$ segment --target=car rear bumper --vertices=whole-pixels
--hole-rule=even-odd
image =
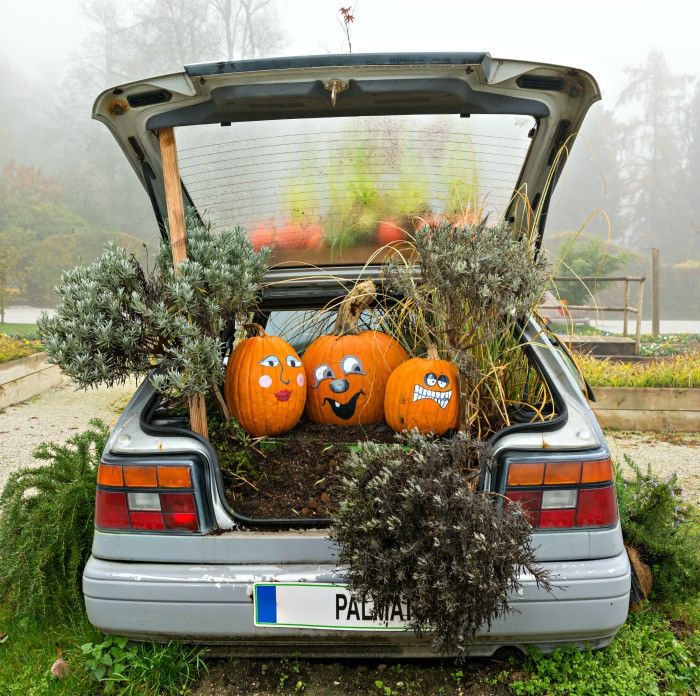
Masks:
[[[343,584],[334,566],[304,565],[283,566],[267,565],[209,565],[132,563],[103,560],[91,556],[84,573],[83,586],[88,617],[93,625],[105,632],[140,639],[160,640],[177,639],[190,642],[225,643],[236,653],[253,656],[281,656],[296,652],[306,656],[383,656],[422,657],[431,655],[429,639],[420,640],[411,632],[323,630],[296,628],[255,627],[252,596],[254,583],[263,582],[311,582]],[[489,655],[504,646],[522,648],[533,643],[547,653],[562,645],[605,647],[626,619],[630,586],[630,569],[626,552],[618,556],[606,559],[541,564],[551,572],[553,591],[550,595],[527,576],[521,577],[521,587],[512,597],[511,606],[516,611],[495,621],[490,631],[482,631],[471,651],[472,655]]]

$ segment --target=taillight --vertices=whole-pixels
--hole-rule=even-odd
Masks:
[[[530,524],[537,529],[578,528],[605,527],[617,524],[618,512],[611,460],[607,459],[592,461],[509,462],[505,493],[508,500],[520,503]]]
[[[95,525],[98,529],[176,532],[198,532],[200,527],[191,468],[187,466],[114,465],[101,463],[98,469],[95,520]]]

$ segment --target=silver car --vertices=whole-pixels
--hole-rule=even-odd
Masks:
[[[309,341],[300,318],[343,295],[358,278],[377,277],[384,252],[402,240],[410,226],[437,219],[506,219],[523,229],[543,229],[551,193],[563,166],[562,146],[570,147],[589,107],[601,97],[595,80],[585,72],[567,67],[497,59],[482,53],[330,55],[188,65],[183,72],[118,86],[98,96],[93,115],[111,130],[150,197],[159,225],[167,215],[157,129],[175,127],[184,202],[217,227],[244,225],[255,245],[272,248],[272,262],[257,317],[269,332],[284,335],[300,349]],[[327,531],[329,519],[254,519],[238,515],[227,496],[216,452],[208,441],[187,429],[146,379],[123,412],[108,441],[99,470],[93,551],[84,573],[83,587],[89,620],[102,631],[143,639],[225,643],[241,654],[282,656],[296,651],[306,656],[423,656],[431,654],[430,641],[404,629],[406,607],[399,604],[381,621],[349,594]],[[606,646],[627,618],[631,571],[621,535],[609,449],[588,404],[589,393],[563,349],[530,318],[523,327],[522,344],[534,374],[550,393],[546,416],[534,419],[527,387],[507,426],[490,438],[499,464],[479,485],[521,502],[531,521],[538,562],[550,572],[554,589],[548,593],[524,573],[510,602],[514,611],[480,633],[470,653],[490,656],[497,648],[536,645],[546,652],[564,644]],[[363,215],[361,205],[372,204],[372,215]]]

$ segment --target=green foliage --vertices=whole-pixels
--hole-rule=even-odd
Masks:
[[[63,610],[82,610],[81,576],[92,546],[94,506],[97,467],[108,436],[108,429],[101,421],[93,420],[90,429],[69,439],[65,445],[42,443],[35,451],[34,456],[49,463],[35,468],[24,468],[11,473],[0,499],[0,550],[0,598],[11,596],[20,615],[40,618],[59,615]]]
[[[557,255],[563,261],[555,275],[574,277],[602,277],[614,275],[618,271],[625,268],[636,255],[632,252],[618,247],[611,248],[606,240],[598,236],[586,236],[575,234],[567,234],[559,244]],[[587,305],[592,303],[591,295],[612,284],[608,282],[595,282],[589,281],[585,283],[580,282],[560,282],[557,288],[560,297],[573,305]]]
[[[42,315],[37,324],[40,335],[45,340],[49,357],[83,388],[103,383],[110,385],[124,382],[128,377],[149,372],[157,361],[161,371],[151,379],[161,392],[188,397],[203,393],[223,380],[220,346],[220,338],[226,323],[238,312],[245,311],[255,302],[260,281],[266,271],[267,249],[256,254],[241,228],[213,235],[209,225],[201,225],[192,214],[187,216],[188,258],[179,264],[177,277],[173,269],[170,244],[162,244],[156,257],[154,271],[147,275],[134,258],[113,244],[108,244],[101,257],[88,266],[80,266],[64,274],[58,288],[59,302],[54,316]]]
[[[50,696],[54,694],[65,696],[95,696],[95,684],[80,667],[77,660],[81,643],[99,640],[99,634],[88,622],[83,612],[67,613],[60,620],[37,621],[30,618],[17,616],[8,602],[0,604],[0,632],[6,636],[0,647],[0,696]],[[70,671],[68,676],[60,681],[51,675],[50,668],[60,654],[68,663]]]
[[[436,652],[465,654],[477,631],[508,611],[508,595],[517,585],[518,568],[526,568],[538,581],[548,587],[544,572],[535,565],[530,540],[531,529],[519,507],[513,505],[501,515],[495,497],[472,490],[480,471],[492,464],[493,456],[488,445],[460,434],[447,441],[427,440],[413,432],[394,446],[363,442],[344,464],[344,495],[330,533],[339,546],[339,564],[349,567],[347,579],[351,589],[361,597],[372,599],[377,616],[386,616],[396,601],[403,600],[411,607],[408,625],[420,635],[428,629]]]
[[[575,359],[579,367],[592,387],[647,387],[670,388],[700,388],[700,351],[683,355],[678,355],[660,360],[647,362],[629,363],[599,359],[583,354],[578,354]]]
[[[82,261],[94,258],[109,239],[117,239],[133,252],[142,250],[142,243],[107,226],[92,225],[67,202],[67,197],[57,179],[44,175],[39,168],[18,165],[11,161],[0,174],[0,316],[3,305],[10,296],[18,296],[22,300],[44,307],[55,302],[54,287],[58,282],[62,271]]]
[[[700,515],[695,507],[686,502],[675,473],[662,480],[653,475],[649,466],[645,474],[629,455],[623,455],[633,474],[633,478],[626,478],[618,468],[616,483],[622,530],[626,543],[638,549],[646,563],[652,567],[653,581],[653,596],[667,602],[677,602],[689,599],[697,599],[700,594]]]
[[[2,363],[21,358],[26,357],[43,349],[43,345],[37,341],[21,338],[16,338],[9,336],[0,333],[0,363]]]
[[[510,225],[502,223],[489,227],[486,221],[458,227],[444,221],[438,224],[426,225],[417,231],[407,254],[394,253],[384,264],[385,283],[404,298],[391,309],[388,321],[399,330],[407,325],[413,334],[408,342],[421,352],[431,343],[443,350],[460,371],[461,429],[465,431],[473,426],[478,437],[501,426],[507,400],[520,398],[520,393],[508,393],[503,384],[513,383],[512,374],[522,371],[526,361],[513,334],[514,321],[529,315],[541,297],[547,282],[547,264],[541,256],[534,261],[532,246],[526,236],[518,239]],[[488,416],[497,401],[502,419],[497,424]]]
[[[631,613],[612,644],[606,649],[599,651],[558,648],[553,654],[545,655],[535,648],[531,650],[524,666],[530,675],[527,680],[513,682],[510,686],[512,692],[519,695],[566,696],[621,696],[666,694],[680,696],[696,694],[700,680],[700,637],[692,631],[686,638],[677,638],[669,628],[668,621],[652,610]]]
[[[206,666],[202,659],[202,651],[197,648],[188,648],[179,643],[173,642],[163,645],[152,643],[141,643],[129,645],[127,638],[106,636],[102,642],[97,644],[91,642],[81,645],[84,668],[93,679],[101,683],[104,693],[120,696],[131,696],[135,694],[149,694],[153,696],[178,696],[188,692],[189,688],[202,671],[206,671]]]

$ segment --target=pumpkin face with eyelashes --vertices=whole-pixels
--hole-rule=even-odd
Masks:
[[[225,382],[225,399],[232,415],[246,432],[255,437],[281,434],[289,431],[296,425],[303,411],[306,397],[306,379],[301,360],[295,350],[282,338],[267,335],[259,325],[250,324],[245,327],[255,335],[246,339],[239,344],[229,358]]]

